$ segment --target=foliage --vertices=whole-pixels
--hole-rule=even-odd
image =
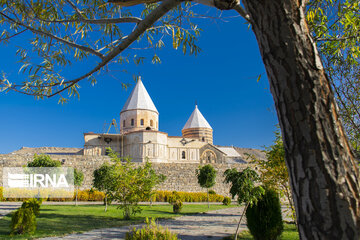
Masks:
[[[90,192],[90,189],[85,189],[83,190],[78,190],[78,201],[105,201],[105,192],[95,191]],[[207,194],[203,192],[177,192],[179,199],[183,202],[207,202]],[[169,198],[172,196],[173,192],[169,191],[163,191],[157,190],[159,191],[154,191],[153,200],[155,202],[168,202]],[[74,193],[74,198],[48,198],[42,200],[49,201],[63,202],[70,201],[75,201],[76,193]],[[216,194],[209,194],[209,202],[223,202],[224,196]],[[20,201],[23,199],[17,198],[2,198],[2,201]],[[0,197],[2,197],[2,193],[3,187],[0,186]],[[140,201],[146,201],[144,198]],[[110,199],[108,199],[109,204]]]
[[[61,95],[64,91],[70,97],[79,95],[79,81],[86,79],[93,85],[97,83],[97,73],[108,70],[112,64],[117,67],[121,65],[124,70],[130,64],[138,65],[147,60],[154,64],[161,62],[159,55],[157,50],[166,45],[165,36],[172,40],[172,46],[176,49],[180,49],[185,53],[196,54],[201,50],[196,44],[196,39],[201,30],[189,20],[197,14],[191,12],[191,3],[174,4],[169,13],[153,23],[149,24],[153,17],[150,13],[157,10],[158,4],[147,4],[133,9],[123,8],[115,4],[110,4],[104,0],[81,0],[77,1],[0,1],[0,23],[2,30],[0,34],[0,43],[11,44],[14,39],[20,36],[26,37],[20,42],[13,41],[17,48],[16,54],[21,64],[19,71],[24,81],[13,81],[4,73],[0,80],[0,87],[4,91],[12,90],[42,98],[53,96],[59,94],[61,104],[67,101],[67,96]],[[81,63],[92,65],[91,70],[73,79],[68,79],[63,70],[71,70],[71,64]],[[130,44],[135,48],[127,49]]]
[[[209,192],[208,190],[209,194],[215,194],[217,193],[213,190],[209,190]]]
[[[42,154],[40,155],[35,154],[33,158],[33,161],[27,163],[27,167],[61,167],[61,163],[60,161],[51,159],[51,157],[47,155]]]
[[[343,123],[353,148],[356,152],[360,151],[360,74],[360,63],[359,59],[360,55],[360,37],[359,33],[360,25],[360,5],[358,0],[327,0],[323,1],[317,0],[313,0],[309,2],[307,12],[307,21],[311,30],[313,37],[316,42],[327,74],[332,84],[336,97]]]
[[[27,233],[32,234],[35,232],[36,228],[36,218],[34,212],[29,208],[20,208],[16,211],[15,211],[12,217],[11,226],[11,235],[22,234]]]
[[[133,228],[133,230],[127,233],[125,239],[128,240],[176,240],[178,239],[176,234],[172,233],[167,229],[165,229],[161,226],[155,223],[155,219],[148,220],[150,219],[146,218],[146,226],[140,229]]]
[[[236,169],[227,169],[224,173],[225,178],[225,182],[231,184],[230,193],[234,199],[237,195],[237,200],[239,204],[245,203],[251,205],[256,203],[261,197],[265,190],[260,186],[255,186],[256,182],[260,180],[258,175],[255,171],[248,167],[239,173]]]
[[[173,212],[176,213],[180,213],[182,209],[183,205],[184,204],[180,201],[182,200],[176,200],[176,201],[172,203],[173,207]]]
[[[80,187],[82,184],[84,179],[84,175],[82,171],[78,170],[75,167],[74,169],[74,185],[78,187]]]
[[[181,210],[183,205],[182,201],[180,200],[180,196],[177,191],[173,191],[171,195],[167,197],[168,202],[173,206],[173,212],[176,213],[180,213]]]
[[[25,233],[32,234],[35,232],[36,228],[36,216],[38,216],[40,212],[40,207],[41,201],[40,201],[36,199],[31,199],[23,202],[22,206],[17,210],[13,213],[10,226],[11,230],[11,231],[10,235],[25,234]]]
[[[168,195],[167,201],[171,204],[175,203],[177,200],[180,200],[180,196],[178,192],[177,191],[173,191],[171,195],[169,197]]]
[[[161,175],[157,175],[153,169],[150,162],[146,162],[144,166],[140,166],[136,167],[134,163],[131,162],[129,158],[119,158],[114,151],[110,151],[109,155],[113,161],[114,185],[114,192],[112,193],[113,199],[120,203],[119,208],[124,210],[124,219],[130,219],[130,216],[135,214],[141,212],[141,208],[137,204],[142,200],[150,199],[153,193],[153,188],[165,179],[165,176]]]
[[[283,240],[299,240],[299,234],[296,225],[294,224],[285,223],[284,226],[284,230],[282,234],[280,239]],[[252,240],[254,239],[250,232],[246,230],[245,230],[241,232],[238,237],[239,240]],[[234,239],[234,236],[230,236],[223,239],[224,240],[230,240]]]
[[[216,175],[216,171],[212,165],[210,164],[208,164],[201,167],[200,165],[198,169],[196,169],[196,173],[199,185],[204,188],[207,188],[208,202],[208,208],[209,206],[209,188],[213,187],[215,184]]]
[[[248,228],[253,236],[255,240],[275,240],[279,239],[281,234],[283,230],[283,225],[281,208],[280,201],[278,194],[275,190],[269,188],[265,188],[265,193],[261,199],[257,203],[253,205],[248,207],[246,212],[247,224]]]
[[[206,202],[207,200],[207,194],[203,192],[177,192],[177,194],[182,202]],[[169,191],[156,191],[154,196],[156,202],[169,202],[169,198],[171,198],[173,194],[173,192]],[[224,198],[224,196],[216,194],[210,194],[209,197],[209,201],[212,202],[222,202]]]
[[[278,191],[281,195],[286,197],[290,205],[290,216],[296,223],[295,209],[293,201],[290,187],[289,178],[287,167],[285,161],[285,151],[281,134],[278,129],[275,133],[275,139],[273,145],[265,148],[266,160],[257,159],[256,157],[250,156],[252,159],[252,163],[254,163],[258,166],[258,170],[260,173],[260,180],[266,187],[270,187]]]
[[[75,192],[76,190],[75,197],[75,205],[77,205],[78,197],[78,192],[79,188],[82,184],[84,179],[84,175],[81,171],[76,169],[75,167],[74,170],[74,185],[76,189]]]
[[[224,197],[224,200],[222,201],[223,205],[229,206],[231,203],[231,198],[229,197]]]
[[[239,173],[236,169],[227,169],[224,173],[225,179],[224,181],[231,184],[230,190],[230,194],[231,194],[233,198],[237,195],[237,200],[239,204],[244,203],[246,204],[238,224],[235,235],[235,239],[237,239],[238,233],[242,218],[248,207],[253,205],[257,203],[257,201],[261,198],[264,193],[264,189],[260,186],[254,185],[259,181],[259,177],[257,173],[253,170],[248,167]]]
[[[32,210],[36,217],[39,216],[40,212],[40,208],[42,201],[43,200],[39,199],[31,198],[33,199],[26,200],[23,202],[21,208],[28,208]]]
[[[201,167],[200,165],[198,169],[196,169],[196,173],[198,180],[199,185],[204,188],[210,188],[214,186],[215,184],[216,175],[216,171],[212,165],[208,164]]]
[[[93,174],[93,186],[100,191],[104,191],[105,195],[104,203],[105,205],[105,212],[107,209],[107,205],[112,202],[112,194],[115,189],[114,188],[114,179],[115,175],[113,172],[114,167],[109,165],[105,163],[100,168],[95,170]]]

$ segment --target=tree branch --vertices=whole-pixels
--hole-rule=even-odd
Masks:
[[[29,29],[25,29],[12,35],[4,38],[0,39],[0,43],[2,41],[4,41],[8,40],[14,37],[23,33]]]
[[[72,47],[77,48],[86,52],[90,53],[99,57],[102,59],[104,59],[104,55],[101,53],[93,49],[92,48],[77,44],[56,36],[50,33],[45,32],[31,27],[19,21],[15,20],[11,18],[5,14],[1,12],[0,11],[0,15],[1,15],[10,21],[15,23],[23,27],[36,34],[37,34],[54,39],[58,41],[68,45]]]
[[[330,41],[342,41],[352,39],[360,38],[360,36],[358,33],[357,35],[345,37],[338,38],[334,37],[326,38],[315,38],[314,40],[315,42]]]
[[[237,4],[233,9],[237,11],[239,14],[241,16],[247,21],[251,23],[251,20],[249,15],[245,10],[240,4]]]
[[[135,17],[128,17],[116,18],[92,19],[80,18],[82,19],[67,19],[53,20],[49,20],[43,19],[39,17],[36,17],[32,19],[36,19],[43,22],[50,23],[70,23],[79,22],[93,24],[108,24],[127,23],[135,23],[137,24],[141,22],[142,20],[141,18]]]
[[[88,77],[97,72],[128,47],[135,41],[151,26],[158,20],[162,17],[169,11],[185,0],[165,0],[155,9],[143,20],[139,23],[132,33],[128,35],[128,37],[122,40],[120,44],[104,57],[104,59],[97,66],[87,73],[80,77],[70,81],[68,81],[64,84],[72,83],[58,91],[53,94],[46,96],[50,98],[70,88],[80,81]]]

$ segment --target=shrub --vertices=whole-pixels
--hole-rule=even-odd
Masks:
[[[156,224],[154,219],[153,218],[150,222],[148,218],[146,218],[146,224],[143,228],[139,229],[134,228],[133,230],[127,233],[125,239],[128,240],[176,240],[178,239],[176,234],[172,233],[167,229],[165,229],[161,226]]]
[[[249,229],[255,240],[275,240],[279,239],[281,234],[283,230],[283,224],[281,211],[280,200],[278,195],[276,191],[271,189],[266,189],[265,193],[261,199],[257,203],[252,206],[249,206],[246,212],[247,221],[247,225]]]
[[[215,194],[217,193],[213,190],[209,190],[209,194]]]
[[[24,201],[21,207],[22,208],[28,208],[32,210],[35,215],[35,216],[39,216],[40,212],[40,206],[42,202],[42,199],[38,200],[34,198]]]
[[[183,205],[184,204],[180,201],[182,200],[176,200],[173,204],[172,202],[173,208],[173,212],[176,213],[180,213],[182,209]]]
[[[11,225],[10,224],[11,231],[11,235],[28,233],[31,234],[35,232],[36,228],[36,218],[34,213],[32,209],[30,208],[25,208],[21,207],[17,211],[16,210],[12,216]]]
[[[229,206],[231,203],[231,198],[229,197],[224,197],[224,200],[222,201],[223,205]]]

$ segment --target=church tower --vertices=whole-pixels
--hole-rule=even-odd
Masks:
[[[158,122],[159,114],[153,102],[143,84],[140,77],[136,85],[132,91],[123,108],[120,113],[121,134],[133,131],[144,130],[158,130],[159,123]]]
[[[213,143],[213,130],[209,124],[201,113],[196,105],[194,110],[182,130],[182,134],[184,138],[195,138],[201,140],[199,141],[207,142],[211,144]]]

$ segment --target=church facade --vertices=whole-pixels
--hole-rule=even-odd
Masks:
[[[159,113],[140,78],[123,107],[120,114],[120,134],[114,134],[84,133],[84,155],[92,155],[99,156],[108,154],[107,148],[110,148],[122,157],[129,157],[135,162],[144,162],[146,161],[164,163],[226,163],[235,157],[230,154],[231,147],[218,147],[213,144],[213,130],[196,105],[195,108],[182,130],[182,136],[169,136],[167,133],[159,131]]]

